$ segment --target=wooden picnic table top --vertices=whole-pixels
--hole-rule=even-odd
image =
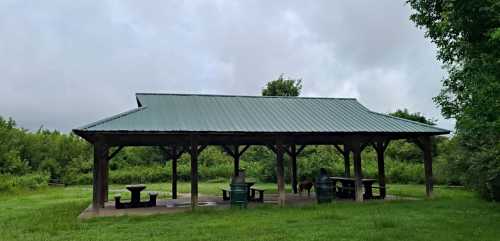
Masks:
[[[338,177],[332,176],[334,177],[330,177],[330,179],[335,180],[340,180],[351,181],[355,181],[355,178],[351,177]],[[375,182],[376,180],[377,179],[364,178],[360,180],[362,180],[362,182]]]
[[[146,187],[145,185],[141,184],[136,184],[132,185],[127,185],[126,188],[127,189],[132,192],[136,192],[139,191],[139,192],[145,189]]]

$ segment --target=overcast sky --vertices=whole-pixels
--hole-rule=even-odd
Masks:
[[[303,78],[303,96],[354,97],[369,108],[379,112],[390,112],[402,107],[439,120],[439,126],[451,129],[454,124],[449,120],[444,120],[431,98],[438,93],[445,73],[435,58],[436,48],[409,20],[410,8],[399,0],[372,1],[234,1],[91,1],[36,1],[0,0],[0,116],[14,118],[20,126],[33,130],[41,127],[67,131],[102,118],[136,107],[135,92],[197,93],[216,94],[259,95],[266,82],[284,73],[291,78]]]

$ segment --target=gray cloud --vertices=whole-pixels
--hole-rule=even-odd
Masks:
[[[0,5],[0,115],[14,117],[23,128],[35,129],[42,125],[48,128],[66,131],[95,120],[132,108],[136,105],[134,92],[173,92],[259,95],[263,85],[283,72],[290,76],[304,78],[303,96],[355,97],[374,111],[387,112],[406,107],[437,119],[442,127],[453,128],[452,121],[442,119],[431,98],[437,94],[444,74],[435,58],[435,48],[409,20],[410,9],[401,1],[318,1],[313,4],[300,1],[70,1],[19,1],[1,0]]]

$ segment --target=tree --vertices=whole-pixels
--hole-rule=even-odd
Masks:
[[[464,172],[464,179],[467,184],[480,192],[484,197],[488,197],[487,188],[488,180],[500,175],[500,57],[500,0],[484,0],[480,1],[460,0],[407,0],[415,12],[409,17],[417,26],[426,30],[426,37],[430,38],[438,47],[438,58],[443,64],[449,75],[443,81],[443,86],[440,94],[433,99],[441,108],[443,115],[448,118],[456,118],[456,125],[457,153],[463,153],[454,157],[456,162],[466,163],[467,168]]]
[[[386,152],[388,156],[392,159],[400,161],[409,162],[422,162],[422,151],[413,143],[407,141],[401,140],[397,140],[392,142],[395,144],[390,145]],[[422,115],[422,114],[418,112],[412,113],[406,109],[399,109],[394,112],[388,114],[396,117],[431,125],[435,125],[435,121]],[[433,138],[433,155],[436,156],[437,154],[437,143],[443,140],[439,138]]]
[[[302,88],[301,79],[293,79],[285,78],[283,73],[275,80],[273,80],[267,83],[265,88],[262,91],[262,96],[299,96]]]
[[[281,74],[278,78],[267,83],[265,87],[262,91],[262,96],[299,96],[302,88],[302,79],[292,79],[284,77],[284,74]],[[276,179],[275,172],[275,163],[273,158],[267,158],[262,160],[262,165],[265,167],[263,171],[265,176],[270,181]],[[291,178],[289,174],[291,173],[291,166],[290,159],[285,155],[286,162],[285,163],[285,167],[287,171],[284,175]],[[265,147],[256,146],[256,147],[251,148],[253,152],[268,153]]]
[[[425,117],[420,113],[418,112],[414,113],[410,113],[407,108],[403,109],[404,110],[398,109],[397,111],[390,113],[389,114],[389,115],[397,117],[414,121],[430,125],[435,125],[435,120],[429,119]]]

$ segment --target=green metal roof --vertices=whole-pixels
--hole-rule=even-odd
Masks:
[[[136,95],[139,107],[135,109],[104,119],[77,129],[77,131],[103,131],[162,132],[375,132],[448,134],[448,130],[371,111],[359,103],[356,99],[346,98],[273,97],[245,96],[203,95],[179,94],[156,94],[140,93]]]

